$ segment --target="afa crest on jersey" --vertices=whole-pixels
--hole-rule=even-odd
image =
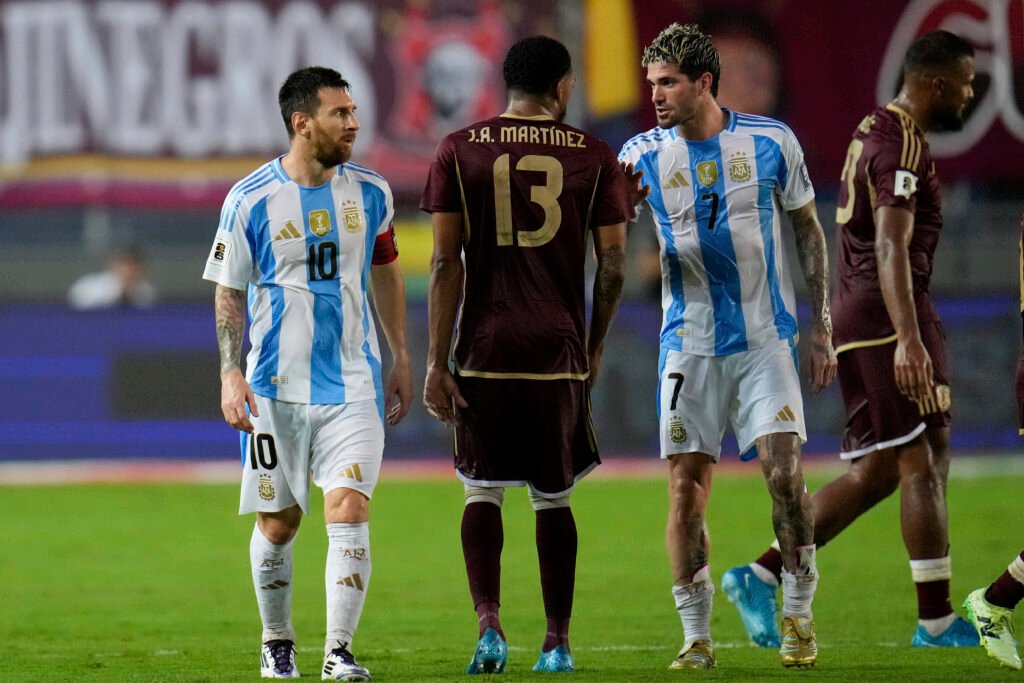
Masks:
[[[342,221],[347,231],[351,233],[357,233],[362,231],[365,227],[365,220],[362,213],[354,201],[346,200],[342,205]]]
[[[749,181],[752,177],[752,169],[746,155],[741,152],[737,152],[730,157],[729,162],[729,174],[732,181],[737,183]]]

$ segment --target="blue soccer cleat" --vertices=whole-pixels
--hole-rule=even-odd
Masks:
[[[930,635],[924,627],[919,624],[916,629],[911,643],[913,647],[972,647],[979,646],[980,642],[978,632],[970,622],[962,617],[957,616],[950,626],[942,633],[937,636]]]
[[[565,645],[559,645],[547,652],[542,652],[538,661],[532,668],[533,671],[548,672],[574,672],[574,661],[572,656]]]
[[[472,659],[466,670],[466,674],[481,674],[502,673],[506,665],[508,653],[508,646],[496,629],[488,627],[478,642]]]
[[[744,627],[754,643],[763,648],[778,648],[782,645],[776,621],[777,617],[776,588],[760,579],[748,565],[730,568],[722,577],[722,587],[729,601],[737,607]]]

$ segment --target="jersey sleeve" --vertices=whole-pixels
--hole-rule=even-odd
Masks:
[[[630,205],[630,200],[627,180],[618,161],[611,150],[602,142],[600,144],[602,161],[600,174],[598,180],[591,221],[591,227],[612,225],[624,222],[633,217],[633,209]]]
[[[798,209],[806,205],[814,199],[815,195],[806,164],[803,151],[795,135],[787,128],[781,142],[781,153],[785,163],[779,167],[785,169],[785,174],[780,173],[777,179],[777,188],[782,208],[787,211]]]
[[[444,213],[459,212],[463,209],[459,187],[458,170],[454,134],[444,138],[438,146],[434,159],[431,163],[426,184],[421,198],[420,209],[429,213],[440,212]]]
[[[921,164],[921,141],[909,127],[907,123],[900,121],[901,127],[899,133],[894,130],[883,131],[873,130],[866,144],[871,146],[864,151],[867,160],[864,168],[871,186],[875,189],[875,201],[873,209],[884,206],[902,208],[914,213],[916,209],[917,189],[921,175],[919,171]]]
[[[248,232],[249,208],[243,197],[229,195],[222,209],[220,221],[213,245],[206,263],[203,278],[236,290],[246,290],[253,270],[253,258]]]
[[[384,194],[384,207],[383,216],[379,217],[376,227],[375,233],[377,237],[384,235],[390,231],[393,227],[394,219],[394,203],[392,190],[389,185],[385,182],[381,188]]]

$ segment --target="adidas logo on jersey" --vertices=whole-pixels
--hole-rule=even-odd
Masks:
[[[336,584],[355,588],[360,591],[364,591],[364,586],[359,573],[354,573],[351,575],[343,578],[337,581]]]
[[[788,405],[785,405],[783,409],[778,412],[773,421],[786,422],[796,422],[797,419],[794,413]]]
[[[362,482],[361,470],[359,464],[355,464],[345,468],[339,476],[341,478],[353,479],[357,481]]]
[[[668,182],[661,186],[664,189],[674,189],[682,187],[688,187],[689,183],[682,171],[677,171]]]
[[[301,232],[296,227],[292,221],[287,221],[284,228],[273,237],[275,241],[280,240],[297,239],[302,237]]]

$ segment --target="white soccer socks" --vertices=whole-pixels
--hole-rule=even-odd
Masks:
[[[672,590],[677,610],[680,616],[684,633],[684,646],[696,640],[704,640],[711,641],[710,627],[713,596],[715,589],[711,579],[709,566],[705,565],[693,575],[690,583],[684,585],[678,584],[673,585]]]
[[[808,545],[796,547],[796,569],[793,574],[784,569],[781,575],[783,590],[783,603],[782,612],[783,616],[797,616],[807,618],[812,616],[811,605],[818,581],[818,573],[816,567],[816,545]]]
[[[283,545],[272,544],[263,534],[256,524],[250,542],[250,563],[257,602],[263,626],[262,641],[279,640],[288,640],[295,641],[295,633],[291,623],[291,604],[294,537]]]
[[[327,604],[327,623],[325,653],[339,646],[349,647],[358,623],[365,600],[371,572],[368,523],[328,523],[326,527],[329,541],[325,573]]]

